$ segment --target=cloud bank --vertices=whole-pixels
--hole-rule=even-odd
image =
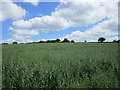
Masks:
[[[7,0],[7,2],[0,2],[0,7],[1,5],[0,10],[0,15],[1,13],[0,17],[0,21],[4,21],[8,19],[18,19],[24,17],[26,14],[26,10],[22,8],[22,7],[17,5],[11,1],[9,0]],[[5,0],[5,1],[6,1],[6,0]]]
[[[16,40],[22,41],[21,37],[25,39],[23,40],[29,41],[29,37],[33,36],[34,35],[38,35],[40,30],[41,31],[47,32],[50,31],[55,31],[64,30],[68,28],[74,27],[78,27],[85,26],[96,23],[97,22],[106,17],[110,18],[110,20],[107,20],[101,23],[100,23],[94,27],[82,32],[80,30],[76,30],[70,34],[60,38],[65,38],[77,40],[89,39],[93,39],[93,40],[101,36],[106,36],[117,35],[118,33],[118,6],[116,1],[114,2],[92,2],[94,3],[86,2],[78,2],[78,0],[74,0],[77,2],[68,2],[64,0],[62,0],[62,2],[56,8],[54,12],[52,12],[50,16],[37,17],[27,20],[22,20],[24,19],[14,21],[12,24],[13,24],[13,26],[9,28],[15,34],[11,34],[14,38]],[[21,38],[18,38],[19,37]]]
[[[27,2],[30,3],[35,6],[38,6],[38,4],[40,0],[23,0],[23,2]]]

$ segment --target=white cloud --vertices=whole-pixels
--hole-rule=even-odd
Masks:
[[[119,2],[120,0],[60,0],[60,1],[65,3],[70,2]]]
[[[27,38],[30,38],[30,36],[37,35],[40,33],[36,30],[27,30],[21,29],[17,30],[19,29],[9,28],[11,30],[12,30],[11,36],[12,34],[13,38],[6,40],[4,41],[7,42],[11,42],[11,43],[15,41],[20,42],[31,42],[33,41]]]
[[[109,36],[118,35],[118,30],[116,22],[114,25],[112,20],[108,20],[106,21],[105,21],[101,23],[100,23],[94,27],[83,32],[82,32],[79,30],[75,31],[70,34],[65,36],[66,37],[61,37],[63,40],[63,38],[67,38],[71,40],[73,39],[74,40],[78,41],[87,40],[92,41],[90,40],[94,41],[98,39],[100,37],[104,37]]]
[[[21,39],[17,39],[19,40],[12,38],[5,40],[3,40],[2,43],[4,42],[7,43],[11,43],[16,42],[20,43],[33,42],[32,40],[28,39],[23,39],[24,37],[20,40]]]
[[[48,38],[50,39],[41,39],[41,41],[53,40],[57,40],[56,39],[52,39]]]
[[[101,36],[117,34],[117,30],[116,26],[118,25],[117,19],[118,20],[118,6],[116,2],[108,3],[110,2],[104,3],[106,2],[95,2],[91,3],[81,2],[64,2],[60,4],[50,16],[37,17],[24,21],[26,20],[20,19],[22,20],[17,20],[13,22],[13,32],[15,32],[17,36],[19,31],[19,33],[24,33],[23,32],[23,30],[29,30],[29,31],[33,30],[37,32],[39,31],[37,30],[46,31],[44,32],[48,31],[55,30],[53,31],[63,30],[67,28],[74,27],[87,26],[85,25],[93,24],[97,22],[106,17],[108,17],[111,19],[100,24],[89,30],[83,32],[76,30],[78,31],[73,32],[69,35],[65,36],[66,37],[76,40],[88,38],[89,35],[89,38],[94,39],[98,37],[99,36]],[[24,34],[20,34],[22,35]]]
[[[116,36],[115,37],[107,38],[106,40],[107,42],[115,40],[119,40],[120,38],[120,37]]]
[[[10,39],[4,40],[1,42],[10,43],[17,41],[11,38]]]
[[[16,19],[21,18],[26,15],[26,10],[19,6],[18,6],[14,3],[9,0],[6,0],[9,2],[0,2],[1,5],[0,10],[0,15],[1,13],[0,17],[0,21],[3,21],[7,19]]]
[[[117,3],[97,3],[99,2],[95,3],[96,2],[92,3],[88,3],[82,2],[83,3],[77,2],[69,2],[66,4],[61,4],[61,5],[57,7],[56,12],[55,11],[52,15],[56,17],[62,17],[67,20],[69,21],[70,26],[74,27],[77,26],[83,26],[94,23],[101,20],[102,18],[107,17],[112,18],[110,17],[114,18],[112,17],[117,17],[117,12],[118,6],[117,8]]]
[[[38,6],[38,4],[40,0],[23,0],[23,2],[27,2],[30,3],[35,6]]]
[[[30,36],[34,35],[38,35],[40,33],[35,30],[14,30],[14,33],[18,35],[32,35]],[[13,34],[13,33],[12,32],[12,34]]]
[[[108,17],[111,19],[106,21],[105,21],[101,23],[90,29],[83,32],[82,32],[79,30],[77,30],[68,35],[64,36],[66,37],[61,37],[63,40],[63,38],[67,38],[73,40],[71,39],[79,41],[87,40],[90,41],[95,41],[101,36],[105,37],[107,36],[118,35],[118,7],[117,3],[101,3],[102,5],[102,7],[97,10],[96,8],[96,11],[92,10],[91,11],[88,15],[90,16],[91,14],[91,18],[90,19],[87,17],[86,16],[84,17],[88,19],[84,20],[83,19],[83,23],[81,23],[82,24],[89,24],[89,22],[91,23],[92,21],[96,22],[94,21],[100,18],[98,17],[102,18],[103,17]],[[87,20],[89,21],[87,22],[86,22]],[[80,23],[79,21],[79,25]],[[93,17],[95,18],[92,18]]]
[[[112,18],[114,17],[118,17],[116,16],[117,14],[117,4],[115,3],[89,3],[81,2],[83,3],[73,2],[69,2],[66,4],[63,3],[59,5],[56,9],[57,10],[50,15],[52,16],[46,16],[33,18],[28,20],[28,21],[21,20],[13,22],[14,27],[17,28],[33,29],[46,30],[62,30],[70,27],[83,26],[90,24],[92,24],[106,17]],[[101,6],[102,5],[104,6]]]
[[[68,21],[66,21],[62,18],[58,17],[46,16],[42,17],[38,17],[31,19],[27,21],[21,20],[13,22],[13,24],[15,27],[13,28],[27,29],[34,29],[47,31],[50,30],[61,30],[69,27],[69,24],[66,22]]]

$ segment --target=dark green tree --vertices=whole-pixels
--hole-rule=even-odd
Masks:
[[[13,42],[13,44],[19,44],[17,42]]]
[[[4,45],[8,45],[8,43],[1,43]]]
[[[71,42],[66,38],[64,38],[63,42]]]
[[[106,39],[104,37],[100,37],[98,40],[98,42],[104,42]]]
[[[54,43],[56,42],[56,40],[52,40],[49,42]]]
[[[115,40],[113,40],[113,42],[118,42]]]
[[[56,42],[60,42],[60,39],[56,39]]]
[[[120,39],[117,41],[120,42]]]
[[[51,41],[49,40],[45,41],[48,43],[51,43]]]
[[[70,41],[73,43],[76,41],[72,40]]]
[[[40,41],[37,43],[45,43],[45,41]]]

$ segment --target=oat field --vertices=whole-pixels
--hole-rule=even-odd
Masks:
[[[20,44],[2,45],[2,88],[117,88],[119,87],[118,78],[118,67],[118,63],[120,63],[118,59],[118,43],[43,43],[37,44]]]

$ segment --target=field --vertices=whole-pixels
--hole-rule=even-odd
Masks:
[[[118,43],[42,43],[40,44],[23,44],[7,45],[3,45],[2,48],[2,78],[2,87],[5,88],[117,88],[119,87],[118,78],[118,48]]]

